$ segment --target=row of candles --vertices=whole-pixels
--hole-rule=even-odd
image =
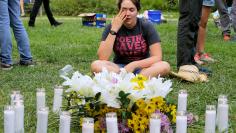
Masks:
[[[23,97],[20,93],[20,91],[14,91],[10,94],[11,102],[10,100],[10,105],[5,106],[4,111],[4,133],[24,133],[24,104]],[[36,132],[39,133],[47,133],[48,117],[49,112],[49,108],[47,107],[46,106],[46,98],[45,89],[43,88],[38,88],[37,90],[36,97],[37,105],[36,103],[37,113],[37,127]],[[59,112],[62,104],[62,100],[63,88],[62,86],[55,86],[54,91],[53,112]],[[70,114],[69,112],[61,112],[60,115],[60,133],[69,133],[70,131],[70,123],[71,119]]]
[[[11,105],[5,106],[4,113],[4,133],[24,133],[24,104],[23,97],[19,91],[13,91],[11,95],[10,94],[11,100]],[[215,133],[216,126],[217,124],[219,132],[227,132],[228,128],[228,103],[227,96],[221,94],[218,99],[217,112],[215,105],[207,105],[205,115],[205,133]],[[41,88],[37,90],[36,96],[37,98],[37,124],[36,133],[47,133],[48,118],[49,110],[46,106],[45,89]],[[176,133],[187,133],[187,99],[188,95],[186,90],[180,90],[178,96],[178,103],[176,121]],[[60,118],[59,133],[70,133],[70,129],[71,117],[69,112],[64,111],[60,113]],[[112,112],[106,114],[106,125],[108,133],[118,133],[117,114]],[[54,91],[53,112],[60,112],[62,102],[63,86],[55,86]],[[153,113],[150,118],[150,123],[149,125],[150,133],[161,133],[161,117],[157,114]],[[94,133],[94,118],[83,118],[82,129],[82,133]]]
[[[205,133],[215,133],[216,129],[216,125],[218,128],[219,133],[227,133],[228,131],[228,119],[229,111],[228,113],[229,108],[227,96],[225,95],[219,95],[218,100],[217,111],[215,105],[206,105],[205,118]],[[178,96],[177,117],[176,115],[176,133],[187,133],[187,114],[186,116],[187,108],[187,97],[188,95],[186,90],[180,90]]]

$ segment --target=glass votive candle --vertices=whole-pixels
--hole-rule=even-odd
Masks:
[[[153,113],[152,115],[151,113],[150,120],[150,126],[149,124],[150,133],[160,133],[161,129],[161,116],[159,114],[155,113]]]
[[[228,128],[228,124],[229,110],[228,100],[226,95],[220,95],[218,99],[217,114],[217,124],[219,132],[227,132]]]
[[[187,115],[186,111],[179,111],[177,112],[176,121],[176,133],[187,133]]]
[[[15,133],[15,113],[14,108],[15,107],[8,105],[4,107],[4,133]]]
[[[37,106],[37,111],[41,108],[45,107],[45,103],[46,99],[45,97],[46,93],[45,95],[45,89],[43,88],[37,88],[36,96]]]
[[[205,133],[215,133],[216,116],[216,109],[215,105],[208,105],[206,106],[205,119]]]
[[[47,107],[41,107],[37,112],[37,124],[36,133],[47,133],[48,122],[48,118],[49,108]]]
[[[82,127],[82,133],[94,133],[94,120],[95,119],[91,118],[85,117],[87,118],[83,118]]]
[[[54,93],[53,108],[53,112],[59,112],[62,105],[62,100],[63,90],[63,86],[59,86],[57,84],[54,88]]]
[[[178,103],[177,110],[180,111],[187,111],[187,97],[188,95],[187,90],[182,89],[184,90],[179,90],[178,97]]]
[[[118,127],[117,114],[114,112],[109,112],[111,113],[106,113],[106,122],[107,132],[110,133],[118,133]]]
[[[70,112],[67,111],[63,111],[62,113],[61,111],[60,118],[59,133],[70,133],[70,129],[71,117]]]
[[[24,132],[24,101],[22,100],[15,100],[14,102],[15,118],[15,132]]]

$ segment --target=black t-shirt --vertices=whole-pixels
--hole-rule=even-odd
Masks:
[[[131,62],[144,59],[149,57],[150,56],[149,51],[149,46],[155,43],[160,42],[160,38],[153,25],[149,22],[143,19],[137,18],[137,23],[135,27],[131,29],[128,29],[124,26],[121,27],[117,34],[113,49],[115,56],[113,60],[115,64],[127,64]],[[109,33],[111,28],[111,24],[109,24],[105,29],[102,36],[102,41],[105,41]]]

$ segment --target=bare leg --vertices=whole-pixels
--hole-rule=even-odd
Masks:
[[[104,60],[97,60],[93,62],[92,62],[91,66],[91,70],[94,74],[95,71],[96,73],[101,72],[103,68],[105,68],[109,71],[116,72],[114,73],[119,73],[120,69],[119,66],[112,62]]]
[[[20,0],[20,4],[21,12],[21,16],[24,16],[25,15],[24,6],[24,0]]]
[[[149,68],[144,69],[139,73],[147,77],[155,77],[159,75],[162,76],[168,75],[170,71],[170,67],[169,63],[164,61],[159,61],[161,62],[158,62],[149,67]]]
[[[196,48],[196,53],[200,53],[204,51],[205,43],[206,33],[206,29],[209,16],[209,15],[211,11],[211,7],[203,6],[202,7],[202,14],[199,26],[198,36]]]

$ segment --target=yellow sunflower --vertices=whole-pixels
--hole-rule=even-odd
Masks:
[[[156,105],[151,103],[147,104],[147,105],[144,110],[148,113],[146,114],[150,114],[156,111]]]
[[[140,99],[136,101],[136,106],[137,104],[138,108],[144,108],[146,105],[146,101],[145,103],[144,99]]]

